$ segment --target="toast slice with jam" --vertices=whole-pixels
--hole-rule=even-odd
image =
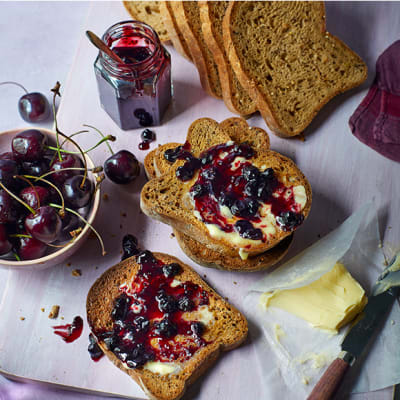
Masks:
[[[87,317],[89,325],[100,347],[111,361],[138,383],[149,398],[160,400],[172,400],[181,398],[188,385],[192,383],[214,363],[222,351],[230,350],[240,345],[246,338],[248,329],[245,317],[234,307],[228,303],[220,296],[191,268],[174,257],[161,253],[152,253],[148,251],[138,251],[138,254],[123,261],[104,272],[91,287],[87,297]]]
[[[188,257],[198,264],[207,267],[211,267],[224,270],[253,272],[268,268],[274,265],[282,259],[288,251],[293,240],[293,234],[271,249],[258,255],[243,260],[237,253],[231,254],[232,250],[229,248],[222,252],[213,250],[207,246],[188,236],[174,229],[173,232],[181,248]],[[220,123],[220,126],[228,132],[230,136],[237,144],[244,140],[257,148],[266,149],[270,146],[268,134],[262,128],[249,127],[246,121],[242,118],[229,118]],[[153,179],[168,171],[172,164],[165,159],[164,154],[167,149],[174,149],[181,144],[175,143],[167,143],[159,147],[148,153],[144,161],[145,171],[149,179]]]
[[[194,121],[189,129],[186,144],[164,154],[168,161],[175,161],[168,172],[157,178],[149,181],[143,188],[141,194],[141,208],[145,214],[170,225],[174,228],[215,251],[226,252],[227,247],[234,254],[239,254],[242,259],[262,253],[272,248],[296,229],[308,215],[311,205],[311,188],[306,178],[291,160],[268,149],[255,149],[247,143],[236,144],[227,133],[216,121],[206,118]]]

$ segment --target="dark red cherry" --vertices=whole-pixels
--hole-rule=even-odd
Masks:
[[[23,189],[20,193],[20,198],[24,201],[31,207],[36,210],[39,206],[46,205],[50,195],[49,191],[47,188],[40,186],[36,186],[30,187],[30,186]]]
[[[127,184],[131,182],[138,176],[140,172],[140,168],[139,163],[135,156],[130,152],[126,150],[121,150],[107,159],[104,164],[104,170],[107,177],[112,181],[118,184]]]
[[[93,192],[93,185],[90,179],[85,179],[84,185],[81,188],[81,184],[83,179],[83,175],[76,175],[67,179],[62,186],[62,192],[66,203],[74,208],[80,208],[85,206],[90,203],[91,196]]]
[[[45,148],[47,141],[47,137],[43,133],[38,130],[30,129],[31,130],[26,130],[19,133],[13,138],[12,143],[12,148],[14,156],[17,161],[34,161],[38,160],[42,158],[45,152]]]
[[[63,184],[67,179],[82,172],[78,170],[67,170],[63,171],[62,169],[69,168],[82,168],[82,163],[79,157],[75,156],[75,155],[63,153],[60,161],[57,155],[50,168],[51,171],[59,171],[49,175],[49,179],[53,182],[59,185]]]
[[[62,223],[60,218],[56,210],[50,206],[42,206],[36,210],[36,214],[29,214],[25,221],[25,227],[28,232],[36,239],[44,243],[50,243],[56,240],[59,233],[61,229]]]
[[[23,237],[17,239],[17,253],[22,260],[31,260],[40,258],[44,256],[47,248],[46,244],[32,237],[29,238]]]
[[[64,241],[69,240],[73,237],[69,233],[77,229],[81,226],[83,225],[82,221],[74,214],[67,212],[62,220],[62,227],[58,237],[59,240]]]
[[[40,176],[44,174],[49,171],[49,160],[45,158],[43,158],[43,159],[35,161],[29,162],[23,162],[22,164],[22,168],[25,174],[27,175]]]
[[[4,190],[0,190],[0,223],[8,223],[16,221],[16,220],[18,213],[18,207],[15,200],[5,191]]]
[[[7,231],[5,226],[2,224],[0,224],[0,256],[3,255],[4,255],[10,252],[12,248],[12,245],[8,239]]]
[[[19,99],[18,106],[20,114],[23,119],[28,122],[38,122],[46,120],[49,116],[50,110],[49,104],[46,97],[42,94],[38,92],[32,92],[24,95]]]
[[[12,160],[8,159],[0,159],[0,180],[6,187],[11,189],[11,188],[15,187],[18,182],[17,181],[13,176],[18,175],[18,167],[16,162]]]

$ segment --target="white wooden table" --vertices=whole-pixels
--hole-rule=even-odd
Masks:
[[[104,359],[96,364],[91,362],[86,352],[88,330],[86,326],[81,339],[71,345],[64,344],[51,330],[52,323],[40,311],[40,307],[46,307],[46,315],[51,304],[59,304],[66,322],[71,322],[75,315],[84,316],[84,302],[87,291],[95,279],[106,269],[120,259],[121,237],[128,232],[135,234],[144,248],[172,253],[191,265],[221,293],[240,309],[246,289],[265,273],[246,274],[218,271],[197,266],[184,255],[170,235],[171,231],[169,227],[148,219],[139,211],[139,192],[144,180],[143,174],[132,192],[128,192],[108,182],[102,188],[109,196],[109,202],[103,202],[95,225],[105,238],[108,255],[102,259],[97,241],[89,240],[82,251],[70,260],[72,266],[61,265],[53,269],[37,273],[11,273],[0,271],[0,280],[8,283],[8,290],[0,304],[1,321],[7,321],[6,337],[0,332],[0,367],[4,369],[4,354],[12,342],[22,347],[21,357],[7,358],[7,367],[17,375],[61,384],[117,392],[121,387],[130,384],[125,376]],[[363,97],[374,76],[376,58],[387,46],[400,37],[400,3],[328,3],[327,8],[328,30],[342,39],[367,62],[369,69],[368,81],[361,87],[334,99],[322,110],[307,130],[305,143],[295,139],[285,140],[271,136],[271,148],[292,158],[307,176],[313,188],[313,205],[309,218],[297,234],[288,258],[296,254],[337,226],[359,206],[369,200],[374,199],[380,211],[385,249],[389,252],[400,246],[399,204],[400,194],[400,165],[384,158],[359,142],[350,133],[348,119]],[[97,52],[83,36],[87,28],[101,35],[109,25],[128,17],[120,2],[92,3],[88,21],[82,27],[75,20],[74,40],[81,40],[67,80],[63,86],[63,97],[59,111],[59,127],[68,134],[81,129],[83,123],[93,124],[105,133],[111,133],[118,137],[113,150],[128,148],[142,161],[146,153],[136,149],[140,139],[140,130],[121,132],[99,106],[92,64]],[[174,91],[174,100],[161,127],[154,128],[158,141],[150,147],[171,141],[183,142],[189,125],[195,119],[206,116],[220,121],[232,115],[221,101],[210,98],[202,91],[195,68],[169,47],[172,56]],[[245,346],[222,357],[208,374],[189,389],[187,398],[206,399],[261,399],[257,366],[251,345],[249,341]],[[77,398],[76,394],[60,394],[50,390],[41,390],[38,399]],[[390,399],[389,389],[378,392],[351,396],[356,399]],[[87,5],[70,3],[61,7],[62,16],[84,11]],[[109,156],[105,146],[91,153],[94,159],[101,163]],[[48,35],[57,35],[57,22],[48,22],[44,26]],[[79,141],[85,148],[96,140],[94,134],[80,137]],[[247,121],[252,125],[266,128],[264,121],[257,115]],[[49,70],[47,86],[52,87],[57,63]],[[49,57],[48,49],[38,48],[35,57]],[[82,269],[82,277],[76,278],[71,276],[71,268]],[[63,37],[68,34],[64,26],[57,41],[62,49]],[[59,47],[54,53],[58,63],[64,61]],[[0,118],[0,130],[14,127]],[[140,397],[140,391],[131,386],[131,393]],[[16,74],[5,79],[23,80]],[[26,336],[32,338],[26,343],[19,338]],[[45,14],[45,5],[36,9]],[[13,122],[19,126],[19,121],[16,117]],[[24,316],[26,321],[20,321],[19,316]],[[37,89],[32,81],[32,90]],[[30,53],[25,49],[27,59]],[[275,367],[271,359],[271,369]]]

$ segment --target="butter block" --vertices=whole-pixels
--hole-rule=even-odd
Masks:
[[[340,328],[352,320],[365,306],[368,300],[362,287],[351,275],[342,263],[336,263],[332,269],[317,280],[306,286],[298,288],[272,292],[273,293],[263,293],[261,301],[265,307],[277,307],[287,311],[303,319],[308,322],[314,327],[337,333]]]

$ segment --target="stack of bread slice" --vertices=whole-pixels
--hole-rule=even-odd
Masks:
[[[190,199],[190,193],[199,175],[199,171],[190,180],[183,182],[177,177],[177,170],[184,165],[185,161],[179,159],[172,163],[166,159],[165,155],[177,148],[180,143],[167,143],[150,152],[145,159],[144,165],[149,181],[143,188],[141,194],[141,208],[146,215],[171,225],[178,243],[187,256],[200,265],[228,270],[243,271],[256,271],[270,267],[278,262],[287,252],[292,241],[294,229],[282,230],[275,221],[271,222],[273,232],[265,236],[263,241],[257,240],[246,242],[246,249],[242,248],[243,243],[236,237],[225,237],[209,229],[210,225],[197,217],[194,203]],[[261,170],[272,168],[278,180],[285,183],[285,188],[302,187],[303,199],[300,213],[302,218],[306,218],[310,210],[312,195],[310,186],[306,178],[291,160],[269,149],[269,139],[267,133],[260,128],[249,127],[244,118],[230,118],[220,123],[208,118],[202,118],[193,122],[189,128],[185,148],[188,147],[193,157],[200,157],[215,146],[228,143],[245,144],[254,150],[255,155],[248,161]],[[238,162],[244,162],[241,157]]]
[[[194,63],[198,70],[202,87],[211,96],[222,99],[229,110],[241,116],[248,116],[258,110],[273,133],[283,137],[295,136],[303,132],[324,104],[338,94],[360,85],[367,78],[367,69],[362,59],[341,41],[326,31],[324,3],[315,1],[294,2],[258,1],[172,1],[168,2],[134,2],[132,15],[145,16],[145,22],[154,25],[157,31],[163,31],[162,39],[169,38],[178,52]],[[147,3],[152,3],[157,12],[152,12],[153,20],[148,13],[151,8]]]

